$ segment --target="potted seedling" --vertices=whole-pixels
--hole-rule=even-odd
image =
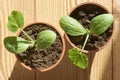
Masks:
[[[68,56],[72,62],[74,64],[83,69],[86,69],[88,65],[88,59],[85,53],[89,51],[85,51],[85,49],[87,49],[88,44],[89,46],[88,42],[93,42],[94,45],[94,42],[95,44],[94,39],[97,39],[97,37],[99,37],[104,34],[108,29],[108,32],[111,28],[111,24],[113,23],[113,19],[114,19],[112,15],[113,14],[104,13],[103,11],[103,14],[97,14],[95,17],[95,15],[91,13],[94,9],[94,8],[89,7],[92,6],[95,7],[95,5],[88,4],[91,6],[85,5],[81,7],[83,8],[78,9],[80,8],[75,9],[75,11],[74,12],[80,11],[79,12],[79,14],[80,16],[77,16],[78,14],[74,13],[74,14],[72,12],[70,15],[71,16],[63,16],[60,20],[60,25],[63,30],[68,34],[66,35],[70,37],[69,38],[73,36],[75,38],[70,38],[73,39],[78,39],[74,41],[80,41],[82,45],[78,47],[74,46],[73,47],[72,49],[68,50]],[[87,15],[88,15],[91,14],[92,18],[90,19],[85,19],[85,24],[86,22],[88,23],[86,27],[86,25],[81,23],[79,20],[82,20],[79,18],[87,18],[86,14]],[[90,12],[83,13],[82,11],[86,10],[86,6],[88,10],[90,8],[92,9],[90,9],[91,11],[87,10]],[[96,11],[98,7],[99,6],[97,6]],[[73,14],[74,15],[74,19],[73,16]],[[89,38],[94,38],[92,39]],[[98,41],[100,40],[96,40]],[[93,48],[92,50],[94,50]]]
[[[86,28],[90,29],[90,23],[93,17],[94,18],[96,16],[101,15],[99,14],[111,13],[108,10],[108,9],[101,5],[97,3],[93,2],[84,2],[86,3],[82,3],[78,5],[74,8],[71,11],[69,15],[70,16],[74,18],[75,19]],[[98,36],[94,35],[90,35],[89,39],[88,40],[86,45],[85,50],[82,51],[86,53],[91,53],[99,50],[105,47],[107,43],[108,44],[111,40],[113,35],[112,34],[114,30],[114,26],[111,25],[106,31]],[[66,37],[69,42],[72,46],[77,48],[80,49],[81,49],[83,44],[86,37],[87,36],[82,35],[84,36],[76,36],[66,35]]]
[[[12,11],[8,18],[8,22],[7,27],[11,32],[18,32],[16,31],[20,30],[17,36],[11,36],[5,37],[4,42],[5,48],[10,52],[15,54],[17,58],[24,67],[30,70],[38,71],[37,70],[43,71],[47,71],[55,67],[60,62],[63,57],[65,49],[65,46],[63,38],[59,30],[53,26],[47,23],[42,22],[38,22],[32,23],[28,25],[27,25],[23,28],[24,23],[24,19],[22,13],[18,11]]]

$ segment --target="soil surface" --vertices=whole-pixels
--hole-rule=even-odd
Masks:
[[[33,69],[39,69],[39,70],[47,68],[53,65],[58,61],[60,57],[62,52],[62,47],[63,49],[62,45],[62,41],[60,36],[54,29],[47,25],[43,24],[34,24],[32,25],[31,25],[28,27],[24,29],[31,37],[35,40],[39,32],[44,30],[49,29],[55,31],[57,35],[56,41],[48,48],[43,50],[38,49],[36,46],[32,47],[30,47],[24,52],[18,55],[18,56],[20,60],[21,61],[26,65],[32,68]],[[26,39],[28,38],[22,33],[20,33],[20,36]]]
[[[80,9],[80,7],[78,8],[70,14],[70,16],[76,19],[86,28],[90,29],[90,25],[89,27],[92,18],[98,15],[102,14],[107,13],[105,10],[95,5],[83,5],[83,7],[82,5]],[[85,50],[95,50],[101,47],[106,44],[107,40],[108,41],[112,34],[112,26],[110,26],[104,33],[98,36],[94,35],[90,35],[89,39],[88,40],[86,45]],[[81,36],[75,36],[75,37],[68,35],[72,43],[74,43],[77,47],[82,48],[82,46],[85,40],[86,36],[87,35]]]

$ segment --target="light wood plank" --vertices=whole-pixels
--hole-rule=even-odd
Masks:
[[[76,1],[76,5],[78,5],[85,2],[88,2],[88,0],[74,0]]]
[[[117,20],[120,19],[120,4],[119,6],[120,0],[113,0],[113,13],[114,15]]]
[[[119,65],[120,59],[120,53],[119,55],[120,49],[120,42],[119,44],[120,40],[120,34],[119,36],[120,32],[120,4],[119,6],[120,0],[113,0],[113,11],[115,18],[115,26],[114,24],[115,28],[115,32],[113,42],[114,43],[113,46],[114,46],[113,49],[113,80],[118,80],[120,77],[119,73],[120,75],[120,63]]]
[[[0,0],[0,43],[1,41],[0,46],[0,53],[1,51],[0,56],[0,80],[35,80],[35,77],[34,72],[32,72],[28,71],[21,66],[17,61],[16,63],[16,59],[14,55],[9,53],[4,47],[3,42],[4,37],[10,35],[16,35],[8,31],[7,26],[6,28],[8,14],[13,10],[18,10],[22,12],[23,12],[25,19],[25,23],[30,23],[28,22],[34,21],[34,0],[28,0],[30,1],[26,0]]]
[[[113,42],[110,42],[108,46],[107,44],[107,47],[104,49],[96,53],[95,54],[94,59],[92,63],[90,76],[90,80],[112,80],[112,57],[111,50],[112,52],[111,47],[111,43]]]
[[[120,39],[120,34],[119,36],[120,32],[120,27],[119,29],[120,25],[120,20],[116,19],[115,22],[115,27],[116,27],[113,41],[114,44],[112,45],[114,46],[113,49],[113,80],[118,80],[120,77],[119,73],[120,75],[120,63],[119,65],[120,59],[120,53],[119,55],[120,49],[120,43],[119,45]]]
[[[75,4],[75,1],[73,0],[36,0],[36,21],[41,21],[50,23],[54,25],[62,31],[60,27],[59,26],[59,20],[61,16],[66,15],[69,13],[71,7],[72,9]]]

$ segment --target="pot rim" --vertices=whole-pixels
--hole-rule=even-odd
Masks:
[[[45,24],[52,28],[60,35],[62,42],[63,47],[61,55],[59,59],[56,63],[49,67],[41,70],[40,69],[36,70],[31,68],[28,66],[27,66],[22,62],[20,60],[17,55],[18,54],[15,55],[17,59],[23,67],[30,71],[36,71],[45,72],[50,70],[57,66],[61,61],[64,55],[65,51],[65,41],[63,37],[64,36],[59,29],[51,24],[46,22],[36,21],[37,22],[32,22],[28,24],[25,25],[22,30],[25,29],[25,28],[31,26],[29,25],[38,24]],[[17,34],[17,37],[19,35],[21,31],[20,30]]]
[[[73,44],[69,38],[67,34],[67,33],[64,32],[67,39],[70,44],[73,48],[76,48],[80,51],[86,53],[94,53],[100,50],[101,50],[107,46],[111,41],[113,37],[114,32],[115,30],[114,21],[113,21],[112,25],[113,29],[112,27],[113,31],[112,34],[109,39],[105,44],[106,45],[102,45],[104,46],[97,48],[99,49],[91,50],[82,50]],[[70,12],[70,13],[67,14],[69,15],[76,9],[81,6],[91,4],[91,5],[95,5],[103,9],[108,13],[112,14],[106,7],[102,5],[95,2],[85,2],[81,3],[74,7]]]

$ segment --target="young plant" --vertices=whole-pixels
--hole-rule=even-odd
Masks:
[[[90,35],[94,34],[95,35],[99,35],[103,33],[109,28],[112,23],[114,18],[113,17],[111,14],[102,14],[100,15],[99,15],[95,17],[91,20],[90,27],[90,31],[89,29],[85,29],[78,21],[73,18],[69,16],[63,16],[60,20],[60,25],[65,32],[70,35],[73,36],[86,35],[86,38],[83,44],[82,49],[83,51],[85,47],[88,39]],[[88,65],[88,58],[86,54],[80,51],[80,53],[77,48],[73,48],[68,51],[68,56],[72,62],[74,64],[79,67],[83,69],[86,69]]]
[[[56,39],[56,33],[54,31],[48,30],[41,31],[38,35],[36,39],[37,40],[34,40],[22,29],[24,24],[24,19],[22,13],[18,11],[12,11],[8,18],[7,28],[12,32],[17,32],[19,28],[20,30],[21,28],[21,30],[24,34],[29,40],[24,40],[26,39],[16,36],[11,36],[5,37],[4,42],[5,47],[8,51],[13,53],[15,54],[19,54],[25,51],[29,46],[34,47],[32,46],[37,46],[37,48],[41,49],[45,49],[49,47],[49,46],[53,44]]]

